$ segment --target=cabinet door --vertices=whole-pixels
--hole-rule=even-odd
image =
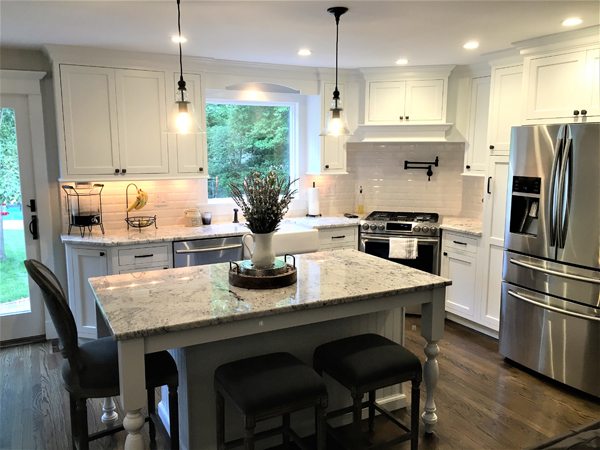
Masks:
[[[492,74],[490,107],[488,125],[488,146],[492,155],[509,155],[510,143],[511,127],[516,126],[521,124],[522,65],[515,66],[499,67],[494,69]]]
[[[444,95],[444,80],[440,79],[432,79],[430,80],[412,80],[406,81],[406,94],[404,112],[405,117],[404,121],[409,123],[420,122],[445,122]]]
[[[533,58],[529,61],[528,76],[528,83],[525,114],[527,119],[566,118],[573,118],[573,111],[583,109],[586,98],[582,93],[585,83],[584,75],[585,71],[586,51],[580,51],[563,54]]]
[[[588,110],[587,116],[600,116],[600,49],[587,50],[586,63],[586,67],[585,71],[587,91],[586,98],[583,103],[584,107]]]
[[[188,134],[174,134],[177,160],[177,173],[195,173],[201,175],[208,176],[207,150],[206,147],[206,135],[203,133],[192,133]],[[200,75],[194,74],[184,74],[184,78],[186,82],[187,98],[193,105],[195,116],[199,123],[204,123],[204,104],[201,93],[201,79]],[[173,73],[173,80],[172,89],[173,95],[168,102],[173,104],[178,97],[177,84],[179,80],[179,73]],[[175,117],[170,117],[169,120],[174,121]]]
[[[92,338],[97,338],[96,305],[95,298],[87,279],[93,277],[108,275],[108,264],[105,251],[95,248],[87,248],[69,247],[67,254],[68,267],[67,267],[69,303],[74,316],[78,331],[79,337]]]
[[[404,116],[405,95],[406,83],[402,81],[382,82],[378,81],[368,83],[367,104],[367,115],[366,122],[372,124],[399,123]]]
[[[116,70],[117,98],[117,109],[119,117],[119,136],[121,169],[133,174],[169,173],[166,128],[166,105],[164,72],[159,72],[136,70]]]
[[[322,136],[321,141],[322,163],[323,167],[322,172],[325,174],[337,172],[346,172],[346,152],[345,150],[346,136]]]
[[[113,174],[114,170],[120,168],[116,100],[115,75],[114,69],[95,67],[60,65],[60,74],[67,173],[71,175],[82,175],[91,174],[96,175]]]
[[[484,203],[483,233],[482,272],[483,290],[482,297],[477,314],[478,322],[498,332],[499,323],[504,242],[504,235],[509,162],[507,157],[493,156],[490,161],[487,180],[489,189],[485,194]]]
[[[476,281],[476,272],[475,255],[469,255],[458,252],[444,252],[442,257],[441,266],[441,275],[452,280],[452,285],[446,288],[446,310],[465,318],[474,319],[474,312]]]
[[[490,90],[490,77],[482,77],[472,79],[469,118],[468,141],[466,145],[465,163],[465,171],[468,173],[479,172],[483,174],[487,168],[488,151],[487,146],[488,121]]]

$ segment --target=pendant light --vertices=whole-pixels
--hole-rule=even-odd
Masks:
[[[345,115],[343,111],[342,104],[338,87],[338,54],[339,32],[339,24],[340,16],[347,12],[349,8],[343,7],[332,7],[327,9],[328,12],[334,15],[336,24],[336,46],[335,53],[336,57],[335,64],[335,88],[333,92],[333,96],[328,116],[326,122],[325,134],[331,136],[336,136],[349,135],[350,133],[345,119]]]
[[[178,28],[179,63],[180,70],[180,74],[175,105],[174,118],[174,126],[176,133],[182,134],[186,134],[199,131],[195,118],[193,105],[190,101],[186,100],[186,95],[187,91],[186,87],[186,83],[183,77],[182,50],[181,21],[180,0],[177,0]]]

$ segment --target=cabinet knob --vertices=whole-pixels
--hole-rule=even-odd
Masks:
[[[100,251],[99,256],[103,257],[101,256],[105,256],[105,252],[101,252]]]
[[[489,145],[489,149],[492,150],[495,148],[494,145]]]
[[[447,256],[448,255],[447,252],[443,252],[443,256]]]
[[[203,167],[199,167],[199,172],[203,172]]]
[[[581,115],[587,115],[587,110],[583,109],[581,111]]]
[[[471,169],[471,166],[470,165],[466,165],[466,169],[469,170]]]
[[[404,116],[399,116],[399,120],[403,120],[404,118]]]
[[[118,168],[114,170],[114,172],[115,174],[119,174],[120,172],[120,168],[119,170]]]
[[[405,119],[408,120],[409,120],[409,116],[405,116]]]
[[[122,171],[122,174],[126,174],[127,169],[126,171],[126,169],[122,169],[121,173]]]
[[[329,169],[329,165],[325,165],[325,169]]]
[[[573,115],[578,116],[580,112],[579,110],[574,110],[573,113]]]

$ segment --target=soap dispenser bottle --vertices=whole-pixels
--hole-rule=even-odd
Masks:
[[[362,184],[359,188],[357,199],[356,213],[360,215],[365,213],[364,198],[363,189]]]

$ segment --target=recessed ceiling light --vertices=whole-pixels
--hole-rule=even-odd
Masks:
[[[298,55],[301,56],[310,56],[312,53],[310,49],[306,48],[302,48],[298,51]]]
[[[579,25],[583,22],[581,18],[577,17],[571,17],[564,20],[563,19],[562,26],[569,27]]]
[[[466,42],[463,46],[463,48],[470,50],[477,49],[479,46],[479,42],[474,40],[473,40]]]
[[[400,58],[394,63],[397,65],[404,65],[408,64],[408,60],[405,58]]]
[[[183,36],[180,37],[176,35],[174,35],[171,37],[171,41],[174,43],[180,43],[178,42],[185,43],[186,43],[188,39]]]

